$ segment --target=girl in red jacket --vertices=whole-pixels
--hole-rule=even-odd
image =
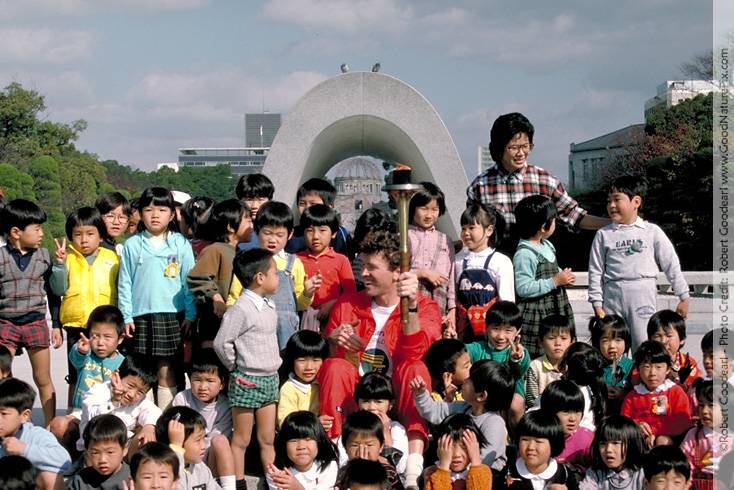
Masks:
[[[642,343],[635,354],[635,365],[638,370],[641,382],[625,397],[620,414],[630,417],[638,424],[649,446],[673,443],[674,438],[678,440],[691,426],[689,397],[683,389],[668,378],[671,367],[671,358],[664,345],[657,341],[647,341]]]

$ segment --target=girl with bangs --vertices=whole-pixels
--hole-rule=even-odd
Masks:
[[[316,490],[332,489],[335,484],[338,471],[336,448],[328,438],[316,415],[307,411],[296,411],[287,416],[283,422],[275,441],[275,464],[268,465],[266,479],[270,490],[301,488]]]
[[[157,405],[164,409],[169,405],[177,392],[175,374],[173,369],[174,357],[179,351],[183,332],[188,332],[196,318],[196,307],[194,298],[187,286],[187,276],[194,264],[192,248],[187,239],[178,232],[174,199],[169,190],[159,187],[151,187],[142,192],[138,204],[141,218],[138,228],[138,233],[128,239],[124,245],[118,279],[118,300],[125,324],[125,336],[130,338],[129,349],[137,353],[149,356],[157,367]]]
[[[592,345],[601,352],[602,356],[610,363],[604,368],[603,375],[604,382],[607,387],[607,395],[608,399],[607,414],[619,414],[622,402],[626,394],[631,389],[630,376],[634,367],[634,363],[628,355],[632,342],[631,332],[623,318],[617,315],[610,314],[602,318],[596,317],[591,318],[589,327]]]

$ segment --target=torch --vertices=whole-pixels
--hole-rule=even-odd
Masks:
[[[395,200],[398,211],[398,227],[400,244],[401,264],[400,268],[401,272],[406,272],[410,270],[410,256],[408,238],[409,204],[410,200],[415,193],[422,189],[420,185],[411,183],[411,169],[409,166],[398,164],[392,172],[392,183],[383,187],[382,190],[386,192]],[[401,322],[403,326],[407,325],[409,314],[409,298],[403,297],[401,300]]]

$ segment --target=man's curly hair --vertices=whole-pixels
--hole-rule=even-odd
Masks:
[[[382,254],[388,264],[390,270],[395,270],[400,268],[401,258],[399,242],[399,236],[395,233],[380,229],[376,229],[367,233],[359,246],[360,253],[367,255],[378,254]]]

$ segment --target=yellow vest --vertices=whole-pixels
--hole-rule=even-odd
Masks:
[[[98,248],[98,254],[91,266],[85,257],[71,245],[66,260],[68,287],[61,305],[60,318],[63,326],[85,327],[89,315],[94,308],[101,305],[116,304],[117,298],[117,292],[116,288],[119,263],[119,258],[115,252],[102,247]]]

